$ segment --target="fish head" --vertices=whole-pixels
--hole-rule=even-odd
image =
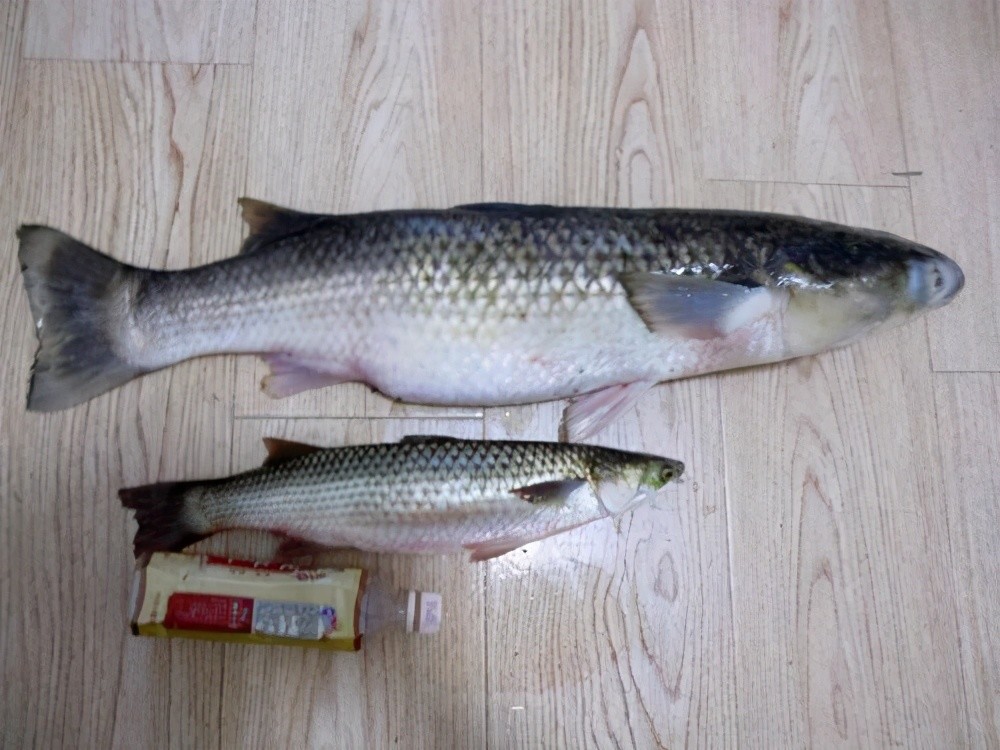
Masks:
[[[684,464],[678,461],[646,454],[636,454],[624,462],[600,472],[596,486],[597,495],[606,512],[612,516],[618,516],[633,509],[651,497],[666,484],[670,481],[678,478],[684,472]]]
[[[775,254],[769,273],[773,285],[788,294],[782,321],[787,356],[805,355],[851,342],[878,326],[898,324],[949,302],[959,293],[964,283],[964,273],[953,260],[932,249],[885,232],[834,227],[792,243]]]

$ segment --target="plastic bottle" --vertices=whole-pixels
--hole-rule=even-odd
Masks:
[[[363,596],[361,610],[360,630],[363,635],[370,636],[382,631],[401,628],[408,633],[433,634],[438,632],[441,620],[441,596],[436,593],[411,590],[407,591],[395,591],[388,589],[382,581],[370,577]]]

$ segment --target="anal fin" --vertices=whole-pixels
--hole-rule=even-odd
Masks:
[[[270,372],[262,381],[261,386],[265,393],[274,398],[284,398],[305,391],[348,382],[354,379],[344,371],[322,370],[290,354],[274,353],[261,356],[269,364]]]
[[[320,555],[329,554],[338,550],[354,549],[349,547],[339,546],[330,546],[286,535],[282,540],[272,556],[272,562],[284,564],[289,564],[304,558],[312,558]]]
[[[470,562],[480,562],[498,557],[520,548],[528,544],[557,535],[591,522],[584,521],[554,529],[538,535],[529,535],[525,534],[502,536],[486,541],[468,543],[462,546],[470,552]]]
[[[638,381],[631,383],[611,386],[574,398],[566,408],[560,428],[560,440],[564,442],[573,442],[588,438],[609,424],[619,415],[634,404],[641,396],[653,386],[654,382]]]
[[[537,539],[525,536],[523,537],[504,537],[484,542],[465,544],[464,548],[470,551],[469,562],[479,562],[492,559],[507,554]]]

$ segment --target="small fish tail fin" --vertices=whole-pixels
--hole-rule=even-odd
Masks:
[[[107,256],[55,229],[41,226],[21,226],[16,234],[20,241],[19,260],[39,343],[33,368],[28,398],[28,410],[46,412],[69,408],[124,383],[143,371],[121,358],[116,345],[124,310],[122,286],[127,276],[138,271]]]
[[[178,551],[211,535],[213,530],[204,528],[204,523],[196,519],[191,507],[192,489],[206,486],[203,481],[158,483],[119,490],[119,497],[124,507],[135,511],[135,518],[139,526],[134,538],[134,551],[136,558],[158,551]]]

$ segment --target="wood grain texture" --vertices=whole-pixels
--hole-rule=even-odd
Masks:
[[[690,44],[689,10],[683,3],[605,3],[595,0],[579,3],[534,3],[523,0],[503,0],[485,6],[481,22],[483,48],[483,187],[490,200],[554,203],[649,206],[685,203],[695,191],[696,146],[699,136],[694,85],[694,52]]]
[[[481,568],[467,562],[463,556],[396,556],[354,552],[318,556],[313,561],[321,565],[364,565],[389,588],[437,591],[443,595],[443,629],[435,636],[415,636],[393,631],[372,637],[360,654],[323,653],[299,649],[272,649],[227,645],[221,700],[225,708],[219,740],[222,747],[482,747],[485,736],[485,697],[482,692],[485,657],[482,625],[483,581]],[[237,419],[232,471],[244,470],[259,464],[264,456],[261,436],[277,436],[324,446],[391,442],[409,434],[440,434],[470,439],[482,437],[482,421],[457,419],[343,420],[271,420]],[[215,548],[237,556],[263,552],[260,545],[274,542],[236,538],[216,543]]]
[[[703,154],[704,175],[709,178],[888,185],[905,184],[905,178],[892,175],[906,168],[900,133],[888,26],[883,5],[863,0],[767,0],[753,3],[723,2],[691,3],[698,68],[697,83],[706,147]]]
[[[33,0],[28,5],[25,28],[25,56],[29,58],[86,61],[151,62],[172,63],[251,63],[253,50],[254,0]]]
[[[596,443],[684,458],[687,465],[684,482],[666,487],[653,502],[615,521],[607,519],[528,546],[489,563],[486,590],[486,637],[488,660],[489,745],[495,747],[535,747],[551,744],[566,747],[659,747],[733,745],[727,729],[737,723],[736,667],[730,601],[730,576],[719,391],[716,381],[703,379],[674,384],[644,398],[636,416],[608,428],[595,439]],[[486,437],[502,439],[552,439],[557,429],[562,406],[552,405],[488,411]]]
[[[0,471],[0,489],[4,490],[0,503],[0,588],[0,616],[4,625],[0,629],[0,747],[12,746],[22,738],[26,731],[23,717],[15,715],[15,675],[21,672],[27,645],[24,629],[26,617],[24,611],[30,602],[23,600],[25,591],[15,580],[15,572],[20,572],[20,564],[12,543],[19,542],[29,531],[21,526],[31,519],[26,512],[26,491],[4,483],[13,462],[22,460],[21,449],[15,436],[22,422],[19,412],[23,405],[23,376],[17,378],[9,364],[0,369]],[[0,133],[5,144],[11,144],[11,118],[7,115],[13,108],[20,65],[23,7],[20,3],[0,6],[0,117]],[[5,351],[7,357],[14,361],[20,353],[27,354],[28,331],[17,332],[16,326],[31,317],[22,315],[17,263],[3,261],[0,265],[0,319],[7,333]],[[0,176],[6,182],[15,171],[16,148],[2,148],[0,152]],[[12,201],[4,200],[0,202],[0,225],[11,226],[16,220],[18,207]],[[0,250],[6,260],[13,251],[13,237],[0,237]]]
[[[967,745],[956,622],[957,593],[950,573],[954,564],[949,545],[945,489],[935,468],[939,435],[932,408],[934,396],[924,327],[919,322],[869,338],[851,347],[791,363],[723,375],[721,379],[739,701],[738,744],[957,747]],[[912,234],[906,191],[890,189],[784,186],[747,188],[746,208],[789,211]]]
[[[0,112],[10,112],[13,106],[19,69],[19,63],[22,51],[21,30],[23,23],[23,5],[19,3],[5,3],[0,6]],[[12,117],[0,117],[0,142],[10,144],[9,131]],[[6,176],[10,172],[4,171],[1,176]],[[9,153],[11,149],[3,149]],[[6,163],[2,167],[9,167]]]
[[[123,630],[131,564],[124,535],[126,520],[114,494],[120,485],[155,479],[160,469],[169,473],[226,468],[232,427],[232,364],[222,359],[201,361],[181,370],[157,373],[72,411],[45,416],[24,413],[25,376],[36,344],[15,264],[3,264],[10,365],[3,369],[4,426],[9,440],[2,478],[5,516],[2,522],[4,567],[9,594],[3,597],[13,645],[3,658],[5,682],[19,686],[3,703],[3,730],[14,746],[57,747],[72,738],[81,746],[108,746],[121,730],[162,739],[174,746],[197,744],[205,728],[182,719],[188,708],[204,714],[205,726],[218,721],[219,705],[177,688],[193,681],[213,662],[195,663],[180,649],[155,660]],[[236,228],[205,221],[204,211],[235,190],[242,175],[232,157],[241,152],[249,83],[247,71],[204,68],[198,71],[142,65],[100,65],[22,61],[12,134],[17,147],[11,169],[19,175],[12,196],[18,221],[52,222],[131,262],[186,266],[210,259],[207,250]],[[12,232],[3,239],[7,258],[16,254]],[[15,651],[27,656],[9,661]]]
[[[453,0],[424,3],[357,4],[311,0],[297,4],[293,14],[283,0],[259,0],[253,117],[256,135],[250,156],[246,191],[252,196],[309,210],[326,212],[454,205],[478,193],[481,143],[480,120],[479,42],[476,4]],[[440,409],[395,403],[358,384],[342,385],[275,401],[260,391],[259,382],[268,372],[264,362],[240,361],[236,386],[239,416],[412,416],[427,414],[477,417],[480,409]],[[309,85],[290,85],[291,80],[306,80]]]
[[[965,705],[969,744],[976,747],[999,747],[1000,741],[1000,558],[996,555],[1000,538],[1000,441],[996,428],[996,418],[1000,411],[1000,376],[993,374],[947,374],[935,376],[935,402],[940,436],[941,470],[946,496],[954,580],[957,594],[957,621],[960,634],[962,695]]]
[[[0,324],[6,333],[0,395],[0,747],[373,747],[998,746],[1000,697],[997,442],[1000,384],[995,374],[931,371],[997,368],[997,101],[997,11],[990,3],[917,4],[771,0],[748,8],[686,0],[349,3],[345,0],[109,3],[41,0],[0,4],[0,170],[6,191],[0,203]],[[35,344],[10,229],[20,223],[49,222],[130,263],[179,268],[232,255],[244,233],[235,200],[241,193],[310,210],[345,211],[496,200],[641,206],[682,205],[789,211],[895,231],[956,255],[967,269],[967,289],[952,307],[840,351],[802,361],[660,385],[593,441],[664,454],[687,462],[686,480],[618,523],[595,523],[476,567],[461,558],[332,553],[316,563],[369,565],[393,585],[442,591],[448,611],[436,639],[387,634],[356,655],[131,638],[125,628],[134,523],[114,499],[117,487],[159,479],[227,473],[257,464],[265,433],[329,445],[394,439],[409,433],[556,438],[562,402],[486,411],[400,406],[356,386],[340,386],[278,402],[258,393],[262,369],[251,357],[199,359],[143,378],[71,411],[46,416],[24,413],[26,379]],[[215,550],[266,558],[276,543],[264,535],[232,534],[205,543]],[[47,51],[119,62],[37,60]],[[892,185],[878,188],[793,183],[805,181]],[[247,65],[150,64],[146,59]]]
[[[953,256],[965,269],[966,285],[959,299],[931,319],[930,330],[934,370],[1000,372],[1000,309],[996,291],[1000,281],[1000,104],[1000,10],[995,2],[889,3],[907,157],[907,170],[916,173],[910,178],[916,238]]]
[[[594,442],[651,451],[684,459],[689,465],[686,483],[667,489],[656,503],[614,523],[595,523],[515,552],[488,565],[486,626],[489,670],[489,745],[498,747],[575,746],[669,747],[726,744],[719,727],[734,726],[737,717],[736,670],[731,614],[719,395],[715,382],[701,380],[658,389],[642,398],[627,418],[595,435]],[[509,1],[492,5],[482,20],[493,42],[484,51],[484,184],[493,198],[533,202],[646,206],[698,203],[700,186],[695,177],[699,131],[693,97],[694,64],[688,9],[677,5],[591,3],[570,13],[562,6]],[[486,410],[487,437],[556,439],[564,402]]]

